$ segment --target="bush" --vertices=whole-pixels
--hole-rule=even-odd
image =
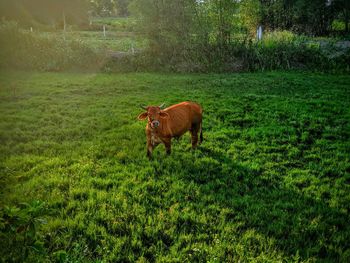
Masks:
[[[1,262],[13,262],[36,261],[40,255],[44,256],[46,253],[43,243],[43,239],[39,234],[38,229],[45,221],[41,216],[45,208],[45,204],[38,201],[36,201],[29,204],[27,203],[22,203],[19,207],[15,206],[10,207],[6,206],[2,209],[0,209],[0,238],[2,242],[0,248]]]
[[[149,50],[152,51],[144,54],[143,61],[149,62],[142,65],[148,65],[148,68],[165,71],[186,72],[227,72],[287,69],[304,69],[322,71],[349,72],[349,50],[345,51],[338,51],[331,42],[328,46],[321,45],[317,42],[313,42],[303,36],[299,36],[287,31],[281,32],[274,32],[265,35],[263,41],[258,42],[251,40],[244,39],[237,40],[228,45],[201,44],[197,43],[188,48],[184,47],[178,47],[174,48],[164,46],[158,50]],[[128,60],[128,62],[139,63],[140,60]]]

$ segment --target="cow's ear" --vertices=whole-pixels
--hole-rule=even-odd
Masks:
[[[143,120],[147,118],[148,114],[148,112],[143,112],[145,113],[141,113],[138,117],[139,120]]]
[[[168,113],[164,111],[160,111],[160,117],[165,118],[169,117],[169,114]]]

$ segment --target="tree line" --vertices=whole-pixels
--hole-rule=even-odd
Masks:
[[[218,30],[218,42],[227,42],[232,34],[238,30],[253,33],[258,25],[262,25],[265,30],[290,30],[297,33],[318,36],[332,34],[332,23],[336,20],[341,21],[344,26],[342,32],[349,33],[350,5],[350,0],[170,0],[49,0],[1,0],[0,5],[0,14],[2,18],[16,20],[24,24],[52,24],[61,22],[63,12],[70,23],[77,24],[87,22],[89,16],[127,16],[132,13],[137,14],[145,20],[141,23],[148,22],[147,26],[154,27],[153,23],[158,23],[157,27],[168,29],[166,23],[171,27],[179,27],[175,30],[182,30],[186,31],[183,25],[194,27],[201,31],[209,31]]]

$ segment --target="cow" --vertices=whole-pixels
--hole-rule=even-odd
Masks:
[[[169,107],[164,109],[164,103],[159,106],[146,106],[140,105],[142,109],[147,110],[138,116],[138,120],[144,120],[147,118],[146,132],[147,142],[147,157],[151,159],[153,150],[159,143],[164,143],[167,155],[170,155],[171,151],[171,138],[180,138],[185,132],[190,131],[191,134],[192,148],[196,148],[198,141],[198,132],[200,132],[200,137],[199,144],[203,142],[202,125],[202,108],[198,103],[187,101]]]

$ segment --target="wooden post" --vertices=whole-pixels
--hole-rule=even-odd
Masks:
[[[106,28],[104,24],[103,26],[103,34],[105,38],[106,36]]]

